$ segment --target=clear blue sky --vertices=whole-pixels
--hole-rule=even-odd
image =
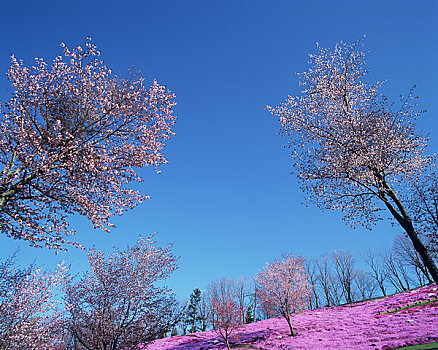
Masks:
[[[243,1],[178,0],[170,1],[119,1],[3,1],[0,13],[0,100],[6,100],[11,89],[4,75],[9,66],[11,52],[31,66],[34,56],[50,60],[61,52],[60,41],[72,47],[82,43],[90,35],[102,52],[104,61],[117,73],[123,75],[132,63],[139,68],[148,82],[156,78],[176,93],[178,104],[174,112],[179,118],[175,130],[177,135],[169,142],[165,152],[170,164],[162,167],[160,176],[149,169],[139,171],[146,181],[140,186],[143,193],[151,195],[151,199],[113,222],[118,226],[109,234],[94,230],[88,222],[76,217],[71,222],[78,232],[75,239],[88,246],[94,245],[103,250],[134,243],[138,235],[156,232],[160,244],[174,242],[174,252],[181,257],[180,268],[168,282],[181,299],[197,287],[202,289],[210,280],[224,276],[254,275],[266,262],[286,252],[299,253],[309,258],[340,248],[352,250],[357,256],[366,249],[389,244],[399,229],[393,229],[387,220],[371,232],[361,229],[353,230],[344,224],[336,212],[320,212],[317,208],[301,205],[302,195],[291,172],[290,154],[283,148],[284,140],[276,134],[280,125],[264,108],[266,104],[275,105],[299,91],[294,73],[307,69],[308,53],[315,51],[315,43],[328,48],[341,40],[351,42],[365,36],[372,79],[388,81],[385,90],[391,98],[406,93],[416,83],[421,106],[428,111],[420,120],[420,129],[431,134],[430,152],[438,152],[438,1]],[[48,268],[68,256],[74,271],[87,269],[85,252],[72,249],[56,258],[51,251],[28,248],[25,243],[2,236],[0,240],[0,256],[5,257],[20,244],[20,263],[25,264],[35,260]]]

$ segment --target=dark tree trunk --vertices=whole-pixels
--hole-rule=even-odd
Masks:
[[[383,294],[383,296],[386,296],[386,292],[385,288],[383,284],[383,280],[382,283],[378,282],[380,288]]]
[[[289,315],[286,317],[285,318],[288,324],[290,330],[290,334],[291,336],[295,336],[297,335],[292,326],[291,320],[290,319],[290,315]]]
[[[379,194],[380,199],[384,202],[386,206],[396,220],[403,228],[411,240],[415,249],[419,254],[424,264],[428,270],[434,281],[438,284],[438,269],[426,248],[416,233],[412,222],[405,208],[395,193],[386,182],[382,175],[378,174],[375,174],[380,183]],[[393,202],[396,206],[396,209],[392,204]],[[389,201],[388,196],[392,201],[392,203]]]
[[[414,229],[411,223],[409,229],[405,229],[405,230],[412,242],[415,248],[421,257],[424,264],[426,266],[434,281],[438,284],[438,270],[434,262],[423,243],[421,241]]]

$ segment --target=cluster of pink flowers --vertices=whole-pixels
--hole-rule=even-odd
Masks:
[[[10,258],[0,262],[0,349],[8,349],[12,350],[25,349],[43,350],[52,349],[57,349],[61,347],[63,326],[62,313],[59,307],[59,288],[65,281],[65,277],[68,269],[65,264],[60,264],[54,273],[46,272],[33,265],[25,269],[20,269],[15,266],[15,254]]]
[[[390,313],[381,313],[421,301],[432,300],[438,298],[438,288],[435,283],[406,292],[380,299],[345,305],[308,311],[292,316],[292,320],[298,336],[292,337],[288,336],[289,328],[283,318],[274,318],[246,325],[235,335],[234,344],[246,344],[262,350],[298,349],[340,349],[344,350],[351,349],[359,350],[372,349],[392,349],[408,345],[438,341],[438,302],[420,305]],[[198,349],[211,350],[224,348],[213,331],[198,333],[157,340],[148,346],[148,350],[169,350]]]
[[[177,267],[177,258],[171,253],[171,245],[165,248],[157,247],[152,235],[147,238],[140,238],[134,246],[128,246],[125,250],[114,249],[112,254],[107,254],[94,248],[89,251],[88,255],[91,271],[67,286],[65,299],[69,327],[75,338],[82,348],[95,349],[97,344],[101,344],[98,349],[108,349],[129,348],[156,336],[169,328],[172,323],[174,300],[169,289],[161,284]]]
[[[100,53],[88,38],[84,46],[70,50],[63,43],[64,55],[56,57],[50,65],[38,58],[31,69],[13,56],[8,74],[13,90],[10,100],[0,106],[0,211],[0,232],[14,238],[28,241],[30,245],[61,249],[67,243],[79,245],[65,238],[75,232],[68,227],[67,216],[76,213],[87,217],[95,227],[108,231],[113,225],[108,221],[112,217],[134,207],[148,197],[129,187],[129,183],[143,181],[136,172],[137,168],[152,166],[156,168],[168,162],[162,152],[166,142],[173,134],[172,128],[176,119],[173,113],[175,95],[155,80],[148,86],[132,71],[129,79],[118,78],[99,58]]]
[[[304,260],[301,256],[295,257],[287,255],[281,260],[277,260],[270,264],[268,263],[259,273],[255,279],[257,283],[257,293],[266,307],[270,308],[274,315],[281,316],[285,318],[289,326],[291,335],[295,335],[292,324],[290,321],[291,315],[307,309],[310,298],[311,287],[308,282],[308,277],[303,266]]]

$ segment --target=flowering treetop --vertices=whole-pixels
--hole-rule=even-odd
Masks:
[[[178,266],[178,258],[171,251],[171,245],[163,248],[156,246],[153,235],[146,238],[140,238],[134,246],[129,246],[122,250],[115,248],[111,254],[107,254],[94,248],[88,251],[88,257],[91,269],[79,279],[70,281],[66,288],[65,302],[71,329],[77,341],[86,348],[95,348],[95,344],[107,344],[102,349],[110,349],[130,348],[142,342],[146,342],[171,327],[173,322],[175,301],[170,289],[162,284]]]
[[[361,224],[368,226],[378,218],[377,213],[381,209],[373,197],[382,197],[385,191],[385,184],[396,184],[416,177],[430,159],[423,154],[428,140],[415,132],[415,120],[419,113],[415,112],[415,97],[412,93],[404,99],[400,109],[395,110],[379,92],[382,83],[368,83],[364,80],[368,72],[365,66],[365,53],[360,48],[364,44],[357,42],[352,45],[342,43],[335,46],[334,50],[319,48],[317,53],[309,55],[311,68],[300,74],[300,84],[303,88],[300,97],[290,97],[278,107],[267,107],[282,123],[282,135],[291,137],[288,145],[293,151],[294,165],[304,191],[309,194],[309,200],[322,208],[341,209],[345,214],[345,219],[354,225]]]
[[[151,86],[145,86],[143,79],[133,72],[127,80],[117,77],[99,58],[100,53],[88,38],[84,46],[69,50],[63,43],[64,56],[57,56],[49,66],[43,59],[36,59],[35,65],[29,69],[12,55],[12,63],[7,75],[14,89],[11,99],[4,104],[0,122],[0,162],[3,167],[0,174],[0,230],[10,237],[27,240],[31,245],[62,249],[64,243],[78,244],[63,239],[75,231],[69,230],[66,218],[69,214],[78,213],[87,217],[95,227],[106,231],[113,226],[108,220],[114,214],[120,215],[148,197],[126,186],[133,181],[143,181],[133,169],[148,166],[157,167],[167,162],[162,152],[165,143],[173,133],[172,128],[176,119],[173,113],[175,95],[154,80]]]
[[[259,272],[255,279],[257,286],[257,294],[265,306],[271,309],[276,315],[283,316],[288,323],[290,329],[291,335],[296,335],[293,329],[290,318],[292,314],[307,310],[310,298],[311,286],[308,281],[308,276],[305,272],[304,264],[304,260],[301,256],[295,257],[289,255],[285,255],[282,260],[276,260],[271,263],[267,263],[265,267]]]

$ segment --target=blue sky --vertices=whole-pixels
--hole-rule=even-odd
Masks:
[[[61,40],[71,47],[81,44],[90,35],[102,53],[102,59],[118,74],[123,75],[133,63],[149,82],[156,78],[177,94],[175,137],[169,142],[165,152],[170,164],[162,167],[161,176],[148,169],[139,171],[145,180],[140,189],[153,198],[113,221],[118,226],[109,234],[93,229],[89,223],[76,216],[70,222],[78,231],[76,239],[87,246],[94,244],[102,250],[134,243],[139,235],[157,232],[157,239],[162,245],[173,241],[175,254],[181,256],[180,266],[168,283],[181,299],[195,288],[203,288],[210,280],[225,276],[254,275],[264,264],[286,252],[298,253],[310,258],[340,248],[352,250],[358,257],[365,249],[388,245],[399,231],[386,220],[370,232],[360,228],[354,230],[344,224],[338,212],[324,212],[301,204],[303,196],[291,171],[290,154],[283,147],[285,140],[278,136],[279,123],[264,109],[265,105],[278,105],[288,94],[297,95],[299,90],[295,73],[307,70],[308,53],[314,52],[316,42],[325,47],[332,47],[341,40],[351,42],[365,36],[371,80],[388,80],[384,90],[392,99],[407,93],[415,83],[422,108],[427,110],[419,122],[419,129],[430,134],[430,152],[438,152],[438,1],[243,1],[177,0],[169,1],[115,1],[36,1],[4,2],[0,14],[0,100],[6,100],[11,90],[4,75],[9,67],[11,52],[31,66],[34,56],[50,60],[61,52]],[[51,268],[60,259],[69,259],[75,272],[87,269],[85,252],[73,249],[55,257],[51,251],[28,248],[25,243],[2,236],[0,240],[0,257],[4,257],[21,245],[20,264],[33,262]]]

